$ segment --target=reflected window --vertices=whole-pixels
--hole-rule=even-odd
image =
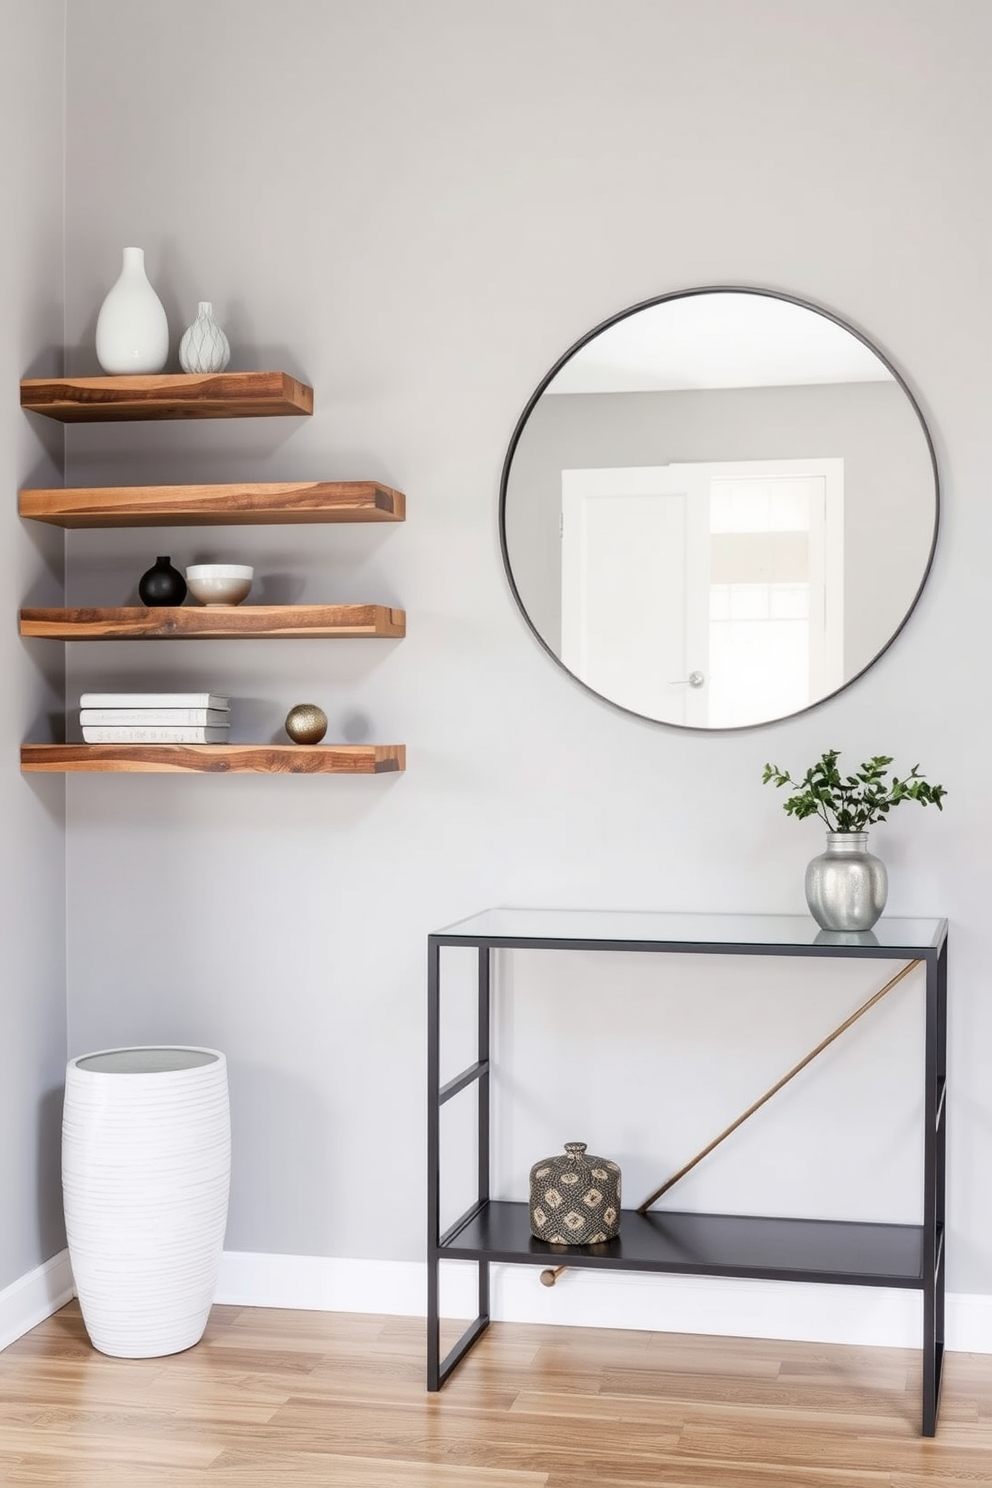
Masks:
[[[783,716],[799,711],[841,683],[844,627],[842,574],[826,559],[831,550],[842,552],[841,534],[831,530],[843,513],[843,462],[836,461],[828,475],[778,475],[762,472],[710,479],[709,688],[706,723],[714,728],[745,726],[759,716]],[[798,461],[798,470],[815,462]]]

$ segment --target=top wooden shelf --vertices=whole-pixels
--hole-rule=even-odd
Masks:
[[[281,371],[255,371],[213,374],[167,374],[22,380],[20,406],[63,422],[97,422],[133,420],[173,420],[271,416],[312,415],[314,389]]]

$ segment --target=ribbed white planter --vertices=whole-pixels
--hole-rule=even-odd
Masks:
[[[94,1347],[105,1354],[128,1358],[157,1357],[185,1350],[201,1339],[215,1293],[226,1225],[230,1177],[230,1122],[226,1058],[219,1051],[172,1046],[104,1050],[72,1059],[67,1066],[62,1141],[63,1193],[69,1255],[84,1321]]]

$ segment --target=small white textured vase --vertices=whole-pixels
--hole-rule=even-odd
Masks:
[[[102,369],[110,375],[152,373],[161,371],[167,363],[169,351],[169,328],[164,308],[146,275],[143,248],[127,247],[123,250],[122,272],[104,300],[98,315],[96,330],[96,355]]]
[[[179,345],[179,360],[183,371],[189,373],[210,373],[224,371],[230,359],[230,349],[227,337],[213,317],[212,302],[199,302],[197,317],[184,333]]]
[[[230,1123],[226,1058],[216,1050],[166,1046],[106,1050],[76,1058],[67,1065],[62,1140],[63,1199],[70,1260],[85,1327],[96,1350],[123,1359],[157,1357],[186,1350],[201,1339],[215,1294],[227,1217],[230,1176]]]

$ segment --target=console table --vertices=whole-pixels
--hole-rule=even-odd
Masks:
[[[944,1344],[945,1113],[947,925],[946,920],[882,918],[870,932],[822,932],[808,916],[673,914],[669,913],[492,908],[428,935],[428,1389],[436,1392],[490,1324],[489,1267],[492,1262],[578,1267],[914,1289],[923,1293],[922,1435],[935,1435]],[[925,969],[924,1132],[923,1146],[924,1198],[922,1222],[915,1225],[624,1209],[618,1238],[599,1246],[572,1249],[541,1242],[530,1234],[528,1204],[490,1199],[490,1038],[495,950],[504,948],[868,959],[919,961]],[[440,1210],[440,1111],[446,1101],[475,1085],[478,1115],[477,1200],[442,1234]],[[477,949],[477,1058],[443,1086],[440,1080],[442,952],[446,946]],[[478,1263],[478,1314],[445,1358],[440,1355],[439,1262],[451,1259]]]

